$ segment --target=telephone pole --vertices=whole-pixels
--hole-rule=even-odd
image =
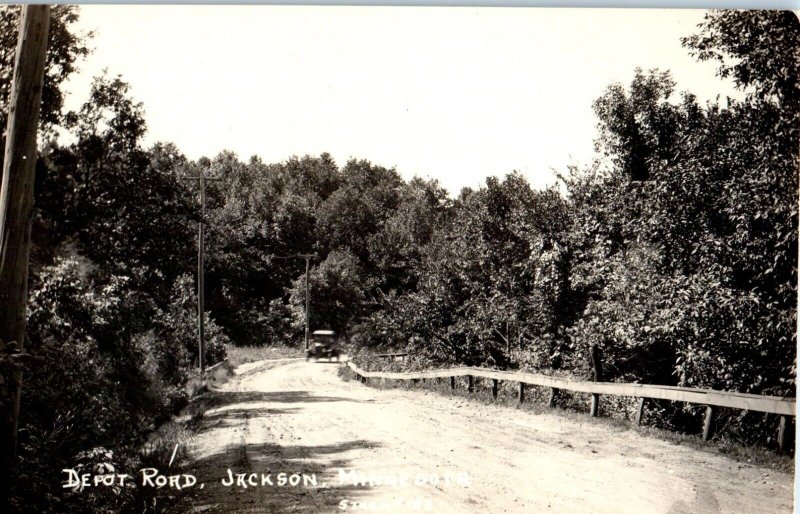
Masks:
[[[201,375],[205,374],[205,342],[204,309],[204,266],[205,234],[204,226],[205,224],[205,185],[207,180],[215,181],[222,180],[219,178],[209,178],[205,176],[205,168],[201,167],[197,177],[182,177],[182,178],[199,181],[200,203],[200,220],[198,223],[198,247],[197,270],[197,286],[198,320],[199,364]]]
[[[4,158],[0,191],[0,314],[0,341],[10,344],[15,343],[19,354],[23,351],[26,323],[27,290],[35,168],[37,153],[37,133],[40,110],[50,17],[50,8],[46,5],[24,5],[21,10],[13,80],[10,94]],[[16,464],[16,444],[23,371],[15,366],[7,378],[6,394],[0,397],[0,481],[2,490],[10,484],[10,476]]]
[[[296,255],[284,256],[273,256],[277,259],[305,258],[305,334],[304,338],[305,344],[305,350],[309,350],[309,314],[310,304],[309,281],[309,274],[310,260],[316,255],[312,254],[294,254]]]
[[[309,266],[312,255],[308,254],[304,254],[303,256],[305,259],[305,294],[305,350],[308,351],[309,347],[309,297],[310,299],[309,290]]]

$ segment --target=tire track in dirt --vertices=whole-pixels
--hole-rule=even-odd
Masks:
[[[326,436],[322,440],[360,440],[362,436],[350,415],[343,415],[331,404],[331,408],[324,407],[325,415],[319,417],[324,420],[324,426],[316,426],[318,430],[334,435],[330,437]],[[307,389],[318,391],[330,390],[330,384],[327,380],[320,382],[315,375],[299,374],[301,375],[284,375],[273,380],[280,389],[286,390]],[[365,445],[359,458],[358,467],[383,470],[393,474],[408,473],[407,465],[403,463],[388,464],[386,460],[379,461],[372,457],[380,452],[378,448]],[[289,439],[302,432],[304,428],[277,420],[271,428],[274,439]],[[384,430],[379,434],[371,434],[371,436],[378,435],[384,446],[403,448],[403,441],[395,436],[389,431]],[[380,409],[384,408],[375,402],[370,391],[363,391],[361,402],[367,402]],[[328,470],[343,467],[346,463],[333,459],[326,463]],[[442,505],[447,505],[446,499],[441,491],[431,491],[434,496],[438,496],[440,501],[436,502]],[[335,473],[329,471],[325,476],[325,480],[330,483],[338,480]],[[403,460],[410,459],[403,451]],[[439,511],[444,512],[449,511],[445,509]],[[409,451],[416,451],[412,447]]]

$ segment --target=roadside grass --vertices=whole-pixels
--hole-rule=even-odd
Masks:
[[[143,467],[150,467],[165,471],[169,469],[179,469],[187,463],[188,457],[187,444],[193,434],[182,420],[177,419],[168,421],[157,429],[139,451],[139,457]]]
[[[227,347],[227,353],[228,361],[232,367],[236,367],[242,364],[264,360],[303,357],[303,352],[298,348],[284,346],[272,347],[262,346],[238,346],[230,344]]]
[[[524,403],[519,403],[517,395],[517,384],[512,382],[500,382],[497,399],[492,398],[490,380],[474,379],[474,393],[468,393],[466,377],[457,377],[455,389],[451,391],[448,379],[431,379],[417,381],[371,379],[364,385],[378,389],[395,389],[429,391],[446,396],[454,397],[484,405],[495,404],[534,414],[555,414],[577,422],[601,423],[616,433],[632,429],[644,436],[657,438],[678,445],[686,445],[697,451],[711,454],[722,453],[747,466],[754,465],[769,467],[788,474],[794,474],[794,457],[782,455],[763,447],[755,445],[751,446],[744,445],[723,434],[715,436],[711,441],[704,442],[698,433],[682,433],[647,425],[647,414],[641,426],[635,426],[633,413],[636,399],[616,399],[612,402],[608,401],[604,404],[602,398],[598,417],[589,417],[589,394],[574,393],[565,395],[563,390],[554,408],[548,407],[549,387],[526,386]],[[341,365],[338,374],[345,381],[356,380],[354,373],[345,365]]]
[[[139,470],[144,470],[148,468],[155,468],[159,475],[175,475],[185,472],[189,464],[188,444],[193,434],[182,419],[176,418],[165,423],[155,430],[138,452]],[[173,509],[181,502],[184,492],[171,488],[136,487],[134,499],[136,511],[147,513],[167,512]]]

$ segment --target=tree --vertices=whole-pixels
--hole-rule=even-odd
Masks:
[[[370,288],[370,283],[366,278],[356,257],[348,252],[340,251],[332,251],[324,261],[313,267],[309,274],[310,298],[310,329],[329,328],[347,337],[349,329],[362,311],[362,303],[365,299]],[[293,282],[290,294],[290,301],[294,314],[295,324],[302,327],[305,317],[305,277],[302,276]]]
[[[628,93],[620,84],[612,84],[594,104],[594,110],[600,121],[599,126],[600,135],[596,142],[596,148],[606,156],[610,156],[615,164],[631,181],[643,181],[648,179],[652,165],[664,161],[668,162],[676,158],[678,130],[691,120],[681,116],[678,108],[667,102],[674,91],[675,84],[669,73],[655,70],[645,73],[637,68]],[[687,95],[683,101],[691,105],[694,99]]]
[[[637,72],[628,92],[614,84],[595,105],[601,128],[601,144],[614,165],[610,170],[586,173],[568,185],[575,218],[573,240],[576,255],[571,274],[572,285],[587,294],[587,310],[571,330],[575,351],[572,367],[586,370],[585,353],[594,342],[604,347],[610,378],[793,396],[796,315],[798,150],[797,110],[792,95],[798,66],[786,56],[796,51],[797,18],[779,13],[724,11],[709,14],[700,34],[683,40],[699,57],[723,62],[720,73],[748,91],[746,100],[701,106],[687,93],[680,104],[669,103],[673,83],[667,74]],[[631,186],[626,179],[637,152],[650,180],[644,184]]]
[[[704,61],[715,61],[719,63],[718,74],[721,78],[732,78],[737,87],[750,92],[756,100],[773,102],[790,112],[797,113],[800,106],[800,84],[797,71],[798,65],[797,49],[800,45],[800,21],[794,12],[770,10],[717,10],[706,13],[699,33],[683,38],[682,42],[697,59]]]
[[[76,31],[75,25],[79,18],[79,7],[67,5],[56,5],[51,7],[48,40],[48,51],[42,93],[42,102],[40,122],[45,133],[55,125],[67,123],[69,118],[62,111],[64,96],[61,86],[71,75],[77,71],[79,62],[91,52],[87,44],[93,36],[93,32],[81,33]],[[0,9],[0,126],[2,130],[1,142],[5,140],[5,131],[7,123],[8,102],[14,65],[14,52],[16,47],[20,5],[2,5]]]
[[[81,253],[101,265],[132,274],[144,289],[167,292],[172,281],[191,266],[193,232],[189,224],[194,215],[195,206],[177,176],[186,167],[186,160],[173,145],[156,144],[150,151],[141,148],[141,139],[146,130],[142,106],[129,96],[129,85],[120,78],[102,76],[95,79],[88,99],[74,119],[77,139],[70,147],[51,146],[40,167],[37,200],[39,210],[35,240],[46,242],[53,249],[66,242],[77,242]]]
[[[207,295],[209,308],[215,313],[215,318],[238,344],[262,345],[267,341],[280,341],[278,334],[287,334],[284,319],[285,302],[293,280],[304,272],[303,261],[285,257],[315,252],[325,259],[329,245],[318,237],[318,219],[320,206],[338,189],[340,181],[339,170],[329,155],[293,157],[284,162],[266,165],[255,156],[246,163],[230,152],[223,152],[212,160],[204,158],[190,164],[191,168],[205,168],[209,174],[223,179],[208,186],[207,223]]]
[[[327,249],[348,249],[365,264],[369,264],[368,237],[379,230],[381,225],[397,207],[402,180],[395,170],[373,165],[367,161],[350,160],[340,172],[340,186],[324,200],[318,210],[318,240]]]
[[[398,206],[381,225],[380,229],[368,238],[369,259],[377,269],[376,278],[382,291],[390,291],[396,289],[401,292],[415,288],[422,256],[422,249],[431,239],[435,230],[444,223],[450,213],[451,202],[448,200],[446,191],[434,180],[428,181],[415,177],[400,188]]]
[[[130,97],[128,86],[121,78],[98,77],[90,92],[90,99],[73,118],[74,142],[64,147],[50,141],[38,162],[36,212],[33,237],[37,265],[33,267],[28,338],[36,367],[26,374],[29,386],[24,391],[23,435],[20,440],[22,473],[44,476],[34,497],[21,480],[15,494],[25,497],[16,501],[31,511],[40,510],[42,490],[55,496],[64,493],[54,479],[58,470],[99,444],[128,459],[155,422],[169,414],[185,400],[185,384],[197,355],[194,343],[195,315],[192,283],[194,230],[190,223],[197,218],[194,200],[177,178],[189,164],[172,144],[157,144],[147,150],[140,145],[145,126],[142,106]],[[224,359],[226,336],[208,319],[209,360]]]

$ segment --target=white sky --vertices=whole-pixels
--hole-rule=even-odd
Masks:
[[[148,128],[147,142],[172,141],[189,157],[212,156],[227,148],[244,160],[257,153],[265,162],[280,162],[294,155],[330,153],[341,166],[352,156],[397,169],[406,179],[416,175],[436,178],[455,195],[464,186],[477,187],[489,176],[520,170],[536,188],[554,182],[550,168],[564,170],[569,163],[586,164],[591,160],[596,121],[590,105],[613,80],[629,84],[635,67],[671,69],[680,90],[689,89],[702,100],[730,94],[731,86],[715,77],[713,64],[695,62],[681,46],[679,38],[694,32],[704,13],[698,10],[607,10],[593,9],[237,6],[82,6],[81,28],[95,31],[94,51],[68,86],[73,93],[67,105],[75,109],[86,98],[91,78],[105,68],[130,82],[134,98],[144,103]]]

